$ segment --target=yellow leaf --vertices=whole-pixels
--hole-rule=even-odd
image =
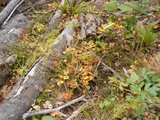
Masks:
[[[135,69],[137,67],[134,65],[129,66],[133,69]]]
[[[89,78],[86,74],[85,76],[83,76],[80,78],[85,80]]]
[[[62,81],[57,82],[57,85],[60,86],[65,82],[61,80]]]
[[[102,32],[106,31],[103,29],[104,28],[98,27],[98,30]]]
[[[24,73],[23,72],[23,69],[17,69],[17,73],[20,74]]]
[[[70,76],[65,75],[67,76],[63,76],[63,80],[64,78],[65,80],[70,78],[68,77]]]
[[[53,117],[57,116],[62,117],[62,115],[61,114],[56,112],[52,112],[51,115]]]
[[[84,95],[87,91],[86,89],[83,89],[82,93],[83,92]]]
[[[85,41],[83,41],[82,44],[85,45],[88,43]]]
[[[102,29],[106,30],[104,29],[110,29],[114,27],[115,23],[111,22],[107,23],[109,24],[102,25]]]
[[[160,24],[157,24],[153,26],[153,29],[157,29],[160,28]]]
[[[82,50],[78,49],[80,50],[76,50],[75,53],[75,54],[79,54],[82,53]]]
[[[39,32],[42,31],[42,30],[45,26],[43,24],[39,23],[36,24],[32,27]]]
[[[63,54],[66,54],[66,51],[63,51]]]
[[[63,72],[65,76],[66,75],[67,77],[68,73],[68,70],[64,70]]]
[[[135,64],[139,64],[141,63],[137,60],[135,60],[134,62]]]

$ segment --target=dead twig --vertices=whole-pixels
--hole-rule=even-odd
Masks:
[[[60,110],[66,107],[71,105],[80,101],[86,101],[85,95],[82,96],[69,102],[62,105],[58,107],[53,109],[39,110],[30,111],[24,114],[23,115],[23,119],[27,118],[28,117],[34,116],[35,115],[46,114],[54,112],[56,112],[60,113]],[[63,116],[66,116],[64,113]]]
[[[127,71],[123,66],[124,74],[128,79],[130,77],[128,73],[127,72]]]
[[[103,62],[102,61],[102,65],[108,69],[112,72],[114,73],[112,74],[115,74],[121,81],[122,78],[115,70],[107,65]]]
[[[86,103],[84,104],[77,109],[77,110],[73,112],[74,113],[65,120],[72,120],[80,114],[84,108],[85,108],[90,104]]]
[[[160,104],[157,104],[151,100],[148,100],[148,101],[156,106],[156,107],[160,108]]]
[[[112,72],[114,73],[112,74],[115,74],[118,78],[119,79],[121,80],[122,78],[115,70],[104,63],[103,60],[100,60],[102,59],[98,56],[89,48],[89,49],[98,60],[102,62],[101,63],[101,64]]]
[[[97,75],[97,71],[99,66],[102,62],[102,61],[107,54],[109,52],[107,51],[102,57],[99,61],[95,69],[94,73],[93,78]]]

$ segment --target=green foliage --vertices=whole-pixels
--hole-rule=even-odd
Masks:
[[[127,79],[118,80],[114,77],[110,77],[110,83],[114,86],[116,83],[116,87],[117,87],[123,92],[127,91],[126,92],[125,101],[123,98],[120,103],[114,100],[104,100],[104,101],[99,103],[99,107],[102,109],[104,109],[106,107],[112,107],[114,115],[112,116],[115,118],[122,118],[129,115],[133,115],[134,117],[138,117],[140,118],[145,112],[147,110],[153,106],[151,105],[146,105],[149,104],[153,104],[149,102],[150,100],[155,103],[159,101],[160,101],[160,100],[157,96],[160,91],[160,88],[157,86],[160,81],[160,75],[154,75],[154,72],[147,72],[147,71],[144,67],[137,72],[135,72],[132,70],[129,72],[131,73],[129,78]]]
[[[117,9],[117,4],[114,2],[110,2],[112,3],[108,3],[104,4],[105,9],[109,11],[113,11]]]
[[[111,103],[110,101],[104,100],[104,101],[99,103],[99,107],[102,108],[109,106]]]
[[[99,108],[101,108],[101,109],[109,107],[114,105],[115,99],[116,98],[112,97],[107,100],[108,99],[106,99],[100,102],[99,104]]]
[[[118,8],[125,11],[132,12],[132,8],[122,4],[118,6]]]
[[[160,75],[154,75],[154,72],[147,72],[145,68],[142,68],[139,73],[141,74],[138,74],[134,72],[131,73],[131,75],[129,79],[127,79],[127,82],[130,83],[130,89],[133,94],[135,94],[140,95],[142,99],[146,99],[147,96],[155,96],[159,93],[157,92],[160,91],[160,88],[159,88],[156,86],[158,82],[159,79],[160,81]]]
[[[135,16],[128,16],[126,20],[124,21],[122,21],[122,23],[125,27],[126,31],[125,29],[125,35],[126,33],[127,32],[131,32],[131,31],[135,26],[137,23],[137,18],[136,20]]]
[[[147,27],[148,28],[144,28],[144,26],[142,26],[139,28],[138,26],[137,31],[138,35],[140,39],[139,38],[141,46],[147,46],[147,47],[152,45],[153,43],[153,42],[157,36],[156,32],[155,34],[154,32],[153,34],[152,25],[150,22]]]
[[[146,10],[147,5],[146,1],[148,0],[144,0],[140,1],[132,1],[124,3],[120,2],[112,1],[114,2],[105,3],[104,6],[106,10],[111,12],[114,11],[118,10],[118,9],[122,10],[126,12],[138,14],[140,13],[144,13]],[[116,4],[119,3],[121,4]]]
[[[43,119],[41,120],[55,120],[53,117],[49,116],[45,116],[41,118]]]
[[[77,2],[73,0],[65,0],[64,4],[63,5],[61,4],[59,5],[59,9],[63,11],[65,13],[73,15],[78,14],[80,14],[89,9],[88,4],[86,2],[82,2],[82,1]]]

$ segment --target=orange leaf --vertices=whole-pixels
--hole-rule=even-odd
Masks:
[[[52,7],[52,4],[49,4],[46,6],[51,7]]]
[[[63,92],[62,95],[63,96],[65,100],[69,99],[73,94],[69,91],[65,91],[67,92]]]
[[[53,63],[52,63],[54,67],[58,67],[59,66],[59,62],[57,61],[53,61]]]
[[[77,83],[76,79],[71,79],[73,80],[67,81],[68,86],[72,88],[77,88],[78,87],[78,83]]]

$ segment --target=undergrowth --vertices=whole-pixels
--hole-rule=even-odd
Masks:
[[[57,60],[53,61],[52,66],[53,70],[52,79],[47,84],[42,94],[36,101],[36,105],[40,108],[44,108],[43,102],[48,101],[54,103],[58,101],[59,105],[64,102],[83,94],[89,94],[91,101],[89,107],[83,110],[79,117],[74,119],[85,120],[91,120],[95,119],[100,120],[109,120],[120,119],[124,120],[137,119],[153,119],[158,120],[159,113],[158,112],[159,108],[154,107],[159,104],[160,79],[158,59],[152,62],[150,62],[148,66],[141,63],[145,63],[142,55],[147,55],[152,54],[152,49],[156,49],[156,45],[155,41],[158,35],[153,30],[154,25],[152,20],[145,21],[145,24],[139,24],[147,15],[148,1],[141,0],[143,1],[119,2],[112,1],[104,4],[104,8],[101,12],[104,22],[98,27],[97,36],[89,36],[84,40],[77,36],[76,37],[75,44],[71,44],[63,53],[63,55],[57,57]],[[18,60],[14,67],[15,73],[14,71],[15,76],[20,74],[23,75],[27,72],[27,70],[40,55],[50,55],[53,41],[55,40],[60,30],[54,29],[47,30],[47,20],[42,16],[31,24],[25,31],[19,42],[12,48],[12,52],[18,54]],[[84,14],[88,8],[87,4],[84,2],[75,3],[69,0],[66,0],[64,5],[57,5],[65,14],[74,15]],[[63,117],[59,115],[51,114],[55,119],[58,115],[59,120]],[[47,6],[55,7],[55,3],[52,3]],[[37,116],[40,118],[33,117],[34,120],[41,119],[41,116]],[[59,101],[57,100],[59,95],[62,97]],[[57,26],[62,30],[61,25]],[[158,12],[158,7],[154,12]],[[119,10],[124,11],[119,14]],[[158,62],[155,67],[154,62]],[[156,73],[152,72],[153,69]],[[63,90],[57,90],[63,88]]]

